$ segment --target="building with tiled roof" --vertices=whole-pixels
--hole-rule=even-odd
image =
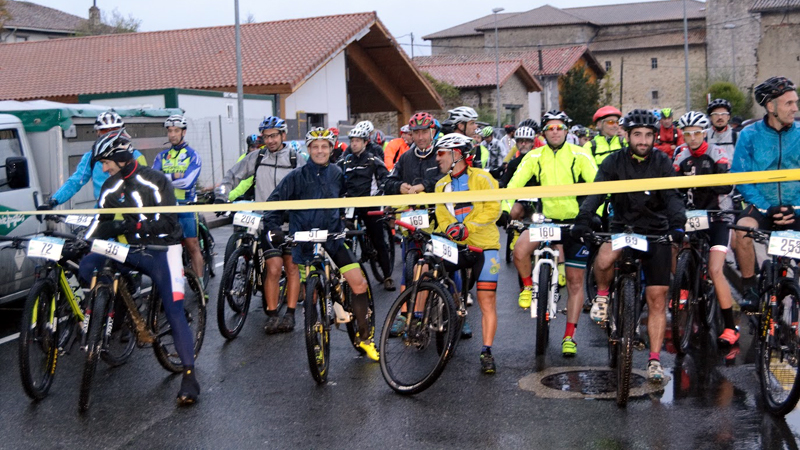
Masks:
[[[10,18],[4,22],[3,27],[0,31],[0,41],[5,43],[44,40],[72,36],[85,25],[87,19],[52,8],[25,1],[7,0],[5,4]]]

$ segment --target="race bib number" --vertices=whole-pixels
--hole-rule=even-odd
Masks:
[[[709,224],[708,213],[706,210],[692,210],[686,212],[687,220],[685,225],[686,231],[694,231],[705,230],[709,228]]]
[[[456,243],[439,236],[432,236],[432,241],[433,253],[434,255],[454,264],[458,264],[458,248]]]
[[[530,242],[555,241],[561,241],[561,227],[550,224],[534,224],[529,227],[529,234]]]
[[[768,245],[767,253],[770,255],[779,256],[783,256],[800,259],[800,232],[794,231],[776,231],[771,234]]]
[[[72,225],[86,227],[84,226],[89,226],[94,218],[93,216],[85,215],[67,215],[65,219],[65,223]]]
[[[65,240],[59,238],[43,236],[38,236],[30,240],[28,246],[28,257],[38,257],[56,261],[60,260]]]
[[[91,248],[91,252],[105,256],[115,260],[119,262],[124,263],[127,257],[129,251],[129,247],[128,245],[116,242],[103,240],[94,240]]]
[[[233,222],[234,225],[240,226],[252,229],[258,228],[262,219],[261,215],[251,212],[238,212],[234,215]]]
[[[414,210],[412,211],[408,211],[401,214],[401,221],[409,224],[417,228],[429,228],[429,215],[427,210]]]
[[[648,241],[644,236],[636,234],[620,233],[622,234],[616,234],[612,236],[612,250],[618,250],[625,247],[629,247],[635,250],[643,251],[643,252],[648,250]]]
[[[355,209],[354,207],[350,207],[345,209],[345,217],[348,219],[353,219],[355,215]]]
[[[328,230],[313,230],[309,231],[301,231],[295,232],[294,239],[297,242],[326,242],[328,235]]]

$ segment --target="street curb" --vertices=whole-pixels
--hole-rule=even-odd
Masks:
[[[211,229],[231,224],[232,222],[232,216],[217,216],[216,213],[202,213],[206,221],[208,228]]]

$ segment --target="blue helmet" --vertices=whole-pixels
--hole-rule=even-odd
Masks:
[[[287,131],[287,127],[286,122],[282,119],[278,117],[273,116],[269,116],[264,118],[262,122],[259,126],[259,131],[262,132],[267,129],[277,129],[280,131],[285,133]]]

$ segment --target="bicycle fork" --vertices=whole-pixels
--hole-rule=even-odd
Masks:
[[[540,289],[549,289],[547,314],[550,320],[555,319],[557,312],[557,304],[560,298],[558,283],[558,277],[559,275],[557,262],[559,257],[559,251],[548,247],[534,250],[534,256],[536,260],[532,273],[533,285],[532,302],[530,310],[532,318],[538,318],[538,294]],[[551,273],[550,286],[539,286],[539,276],[543,266],[548,266]]]

